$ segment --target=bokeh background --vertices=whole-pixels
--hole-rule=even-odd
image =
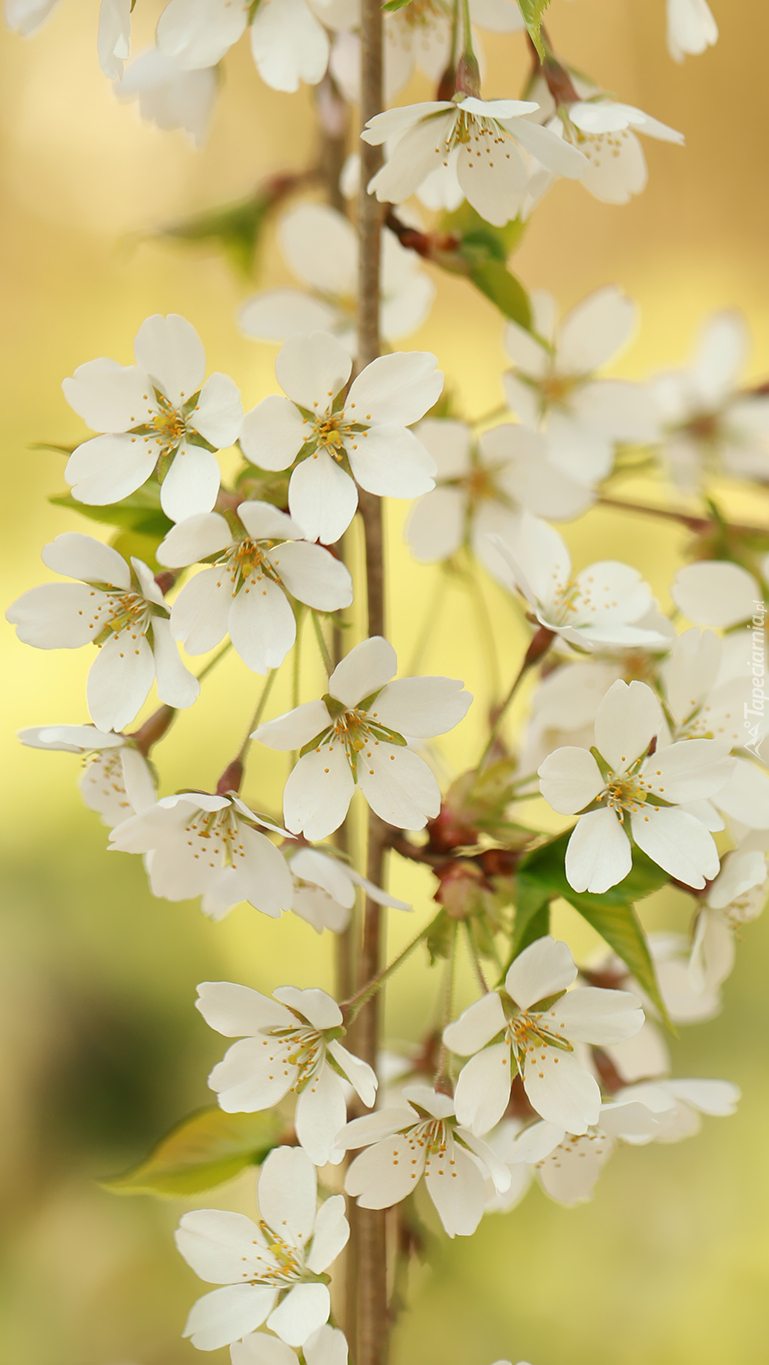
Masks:
[[[105,830],[79,803],[77,758],[21,749],[13,732],[24,725],[84,720],[85,655],[27,650],[6,626],[2,634],[3,908],[0,923],[0,1197],[0,1359],[18,1365],[191,1365],[195,1352],[179,1335],[199,1283],[173,1250],[171,1233],[184,1203],[111,1196],[97,1182],[135,1162],[175,1119],[210,1100],[204,1076],[223,1048],[191,1006],[199,979],[227,977],[260,987],[331,982],[332,945],[291,916],[278,925],[241,906],[221,926],[208,923],[195,905],[152,900],[139,860],[105,852]],[[178,310],[199,328],[212,367],[234,374],[248,407],[273,388],[274,347],[247,342],[235,330],[234,309],[247,290],[215,254],[173,248],[148,236],[157,225],[244,195],[268,172],[305,164],[311,150],[311,96],[282,96],[260,86],[244,43],[232,53],[210,142],[196,154],[180,134],[158,134],[117,103],[95,59],[97,0],[65,0],[32,40],[0,36],[2,352],[2,558],[5,601],[50,575],[39,563],[40,546],[59,531],[94,527],[45,501],[63,489],[63,456],[32,449],[34,442],[74,442],[83,430],[61,396],[60,380],[83,361],[104,353],[129,363],[132,338],[146,314]],[[766,1059],[769,922],[750,926],[718,1020],[685,1031],[672,1048],[677,1074],[727,1076],[745,1088],[737,1118],[707,1121],[699,1139],[676,1146],[621,1151],[608,1166],[592,1203],[568,1212],[535,1190],[512,1215],[488,1217],[474,1239],[438,1240],[432,1265],[412,1277],[412,1310],[396,1331],[394,1365],[481,1365],[503,1356],[540,1365],[710,1365],[765,1359],[769,1224]],[[687,149],[646,143],[651,179],[646,193],[624,209],[599,205],[578,186],[559,183],[538,209],[517,260],[526,284],[551,288],[565,307],[608,280],[624,286],[642,305],[642,331],[617,372],[639,377],[685,357],[703,313],[726,304],[745,308],[755,337],[752,375],[769,372],[769,138],[765,67],[769,17],[764,0],[712,0],[722,37],[716,49],[677,68],[664,49],[664,0],[553,0],[550,29],[561,54],[627,100],[686,132]],[[500,317],[462,282],[443,277],[433,314],[413,344],[435,349],[453,386],[474,416],[499,405]],[[182,717],[160,753],[164,790],[213,782],[239,744],[259,682],[229,659],[213,674],[195,711]],[[647,573],[661,597],[685,547],[685,535],[661,523],[598,510],[567,532],[579,563],[598,553],[628,558]],[[419,635],[435,574],[412,564],[401,543],[402,507],[390,507],[391,635],[405,662]],[[424,668],[463,677],[483,696],[483,660],[471,599],[459,585],[451,591]],[[418,1036],[432,1020],[421,959],[401,974],[388,996],[387,1033],[392,1040]],[[523,69],[522,43],[514,38],[489,43],[488,95],[516,94]],[[511,676],[523,637],[508,603],[486,585],[504,676]],[[282,758],[255,754],[243,794],[277,806]],[[444,746],[445,761],[455,772],[479,753],[482,715],[478,711]],[[686,928],[687,898],[657,898],[643,907],[647,925]],[[427,882],[399,865],[392,889],[414,900],[417,920],[429,914]],[[247,1175],[200,1201],[249,1211],[254,1177]],[[769,522],[767,496],[726,490],[727,505]],[[588,930],[564,909],[557,927],[581,954],[595,946]],[[151,0],[141,0],[133,17],[139,40],[149,40],[157,15]],[[263,251],[264,279],[286,278],[268,240]],[[392,946],[413,933],[414,919],[393,915]],[[417,81],[402,99],[427,97]]]

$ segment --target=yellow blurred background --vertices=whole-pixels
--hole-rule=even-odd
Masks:
[[[0,1245],[0,1360],[16,1365],[192,1365],[194,1349],[179,1337],[187,1309],[202,1287],[174,1251],[171,1234],[184,1203],[110,1196],[96,1182],[136,1161],[175,1119],[210,1100],[204,1077],[224,1046],[191,1008],[198,980],[226,977],[260,987],[331,983],[332,946],[292,916],[277,925],[240,906],[221,926],[207,922],[194,904],[174,905],[151,898],[139,860],[105,853],[105,831],[78,800],[78,759],[22,749],[13,734],[22,725],[83,721],[86,656],[28,650],[5,625],[2,633],[4,905],[0,922],[0,1190],[5,1208]],[[312,146],[311,97],[278,95],[260,85],[244,42],[230,56],[212,136],[203,152],[139,124],[132,108],[118,106],[96,60],[97,0],[63,0],[46,27],[30,41],[2,33],[0,264],[6,308],[2,333],[3,599],[51,577],[38,561],[42,543],[63,530],[95,531],[92,524],[45,502],[64,488],[62,456],[30,449],[34,441],[75,442],[83,431],[58,387],[77,364],[103,353],[129,364],[133,335],[150,312],[180,311],[199,329],[212,369],[226,370],[241,384],[247,408],[274,388],[274,348],[242,339],[233,312],[246,290],[217,256],[141,239],[154,226],[247,194],[267,172],[304,165]],[[512,1215],[487,1217],[475,1238],[437,1241],[432,1264],[412,1277],[413,1308],[395,1332],[393,1365],[485,1365],[501,1356],[546,1365],[714,1365],[766,1360],[766,1301],[769,1266],[769,1167],[766,1160],[769,922],[749,927],[720,1019],[685,1031],[672,1050],[678,1075],[726,1076],[745,1087],[738,1117],[706,1121],[700,1138],[675,1146],[622,1151],[608,1166],[592,1203],[568,1212],[534,1190]],[[549,27],[559,52],[608,88],[687,134],[687,149],[646,142],[650,187],[627,208],[603,206],[572,184],[558,183],[536,213],[516,262],[526,285],[551,288],[565,307],[598,285],[615,280],[640,301],[644,326],[619,371],[636,377],[683,359],[703,313],[726,304],[745,308],[755,335],[752,375],[769,371],[769,139],[765,63],[769,18],[764,0],[712,1],[722,36],[716,49],[677,68],[664,49],[664,0],[553,0]],[[240,742],[260,682],[228,658],[159,751],[164,790],[214,783]],[[452,385],[474,416],[499,405],[500,316],[461,281],[442,277],[432,316],[412,344],[436,350]],[[619,556],[644,569],[663,601],[686,538],[664,524],[596,510],[567,533],[577,559]],[[419,636],[435,573],[414,565],[400,544],[404,508],[390,506],[391,636],[405,663]],[[456,586],[422,668],[461,677],[484,699],[483,669],[472,601]],[[431,1023],[422,959],[412,961],[388,994],[387,1037],[414,1038]],[[517,95],[525,62],[520,39],[488,40],[487,96]],[[487,584],[505,678],[511,675],[524,638],[502,594]],[[254,751],[243,795],[276,806],[284,759]],[[483,722],[480,705],[443,749],[454,772],[477,756]],[[392,890],[414,900],[417,921],[431,912],[426,879],[400,865],[393,868]],[[648,926],[687,927],[687,898],[657,898],[643,909]],[[250,1210],[253,1176],[247,1175],[198,1202]],[[588,930],[564,911],[558,926],[579,953],[593,946]],[[142,0],[133,15],[138,48],[150,38],[158,11]],[[769,524],[767,495],[733,496],[733,503]],[[391,947],[410,937],[416,920],[393,913]],[[286,278],[268,242],[264,278]],[[272,715],[290,703],[286,687],[274,693]],[[400,99],[429,97],[418,81]]]

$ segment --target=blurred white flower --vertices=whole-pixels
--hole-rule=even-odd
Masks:
[[[322,79],[328,65],[329,47],[328,36],[313,6],[303,0],[264,0],[254,9],[243,0],[172,0],[161,14],[157,28],[157,45],[164,54],[175,59],[181,68],[193,70],[215,66],[248,28],[253,59],[261,77],[267,85],[276,90],[294,93],[302,83],[316,85]],[[316,8],[322,14],[322,4]]]
[[[230,1346],[231,1365],[299,1365],[298,1358],[294,1350],[278,1337],[258,1331],[250,1333]],[[348,1348],[346,1338],[341,1330],[325,1324],[310,1336],[301,1347],[305,1365],[348,1365]]]
[[[689,964],[689,978],[694,990],[700,993],[713,992],[731,974],[735,958],[735,938],[743,925],[758,917],[764,910],[769,894],[769,868],[767,861],[769,834],[764,830],[751,832],[737,848],[726,854],[721,863],[721,871],[709,888],[698,912]]]
[[[685,55],[699,55],[718,41],[718,27],[706,0],[667,0],[667,38],[668,48],[673,59],[678,62],[683,62]]]
[[[670,589],[672,600],[685,617],[698,625],[727,629],[752,618],[756,607],[763,608],[762,594],[756,579],[744,568],[730,561],[702,560],[683,566],[678,572]],[[746,642],[745,651],[750,648]]]
[[[208,134],[218,87],[218,76],[215,67],[187,70],[177,63],[176,59],[163,53],[156,47],[140,52],[115,84],[115,94],[122,103],[136,99],[141,120],[163,131],[184,130],[194,146],[201,147]]]

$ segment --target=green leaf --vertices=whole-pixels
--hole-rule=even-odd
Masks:
[[[520,243],[527,227],[527,223],[519,218],[512,219],[502,227],[497,227],[490,224],[465,200],[457,209],[443,215],[440,227],[442,232],[461,238],[462,247],[484,248],[487,256],[498,260],[504,263],[509,255]]]
[[[546,936],[550,929],[549,895],[546,889],[518,877],[514,926],[509,963],[513,961],[522,951],[538,938]]]
[[[283,1123],[273,1112],[228,1114],[214,1106],[196,1112],[184,1119],[160,1140],[145,1159],[123,1175],[101,1182],[106,1189],[118,1194],[151,1194],[163,1197],[181,1197],[205,1191],[232,1179],[247,1166],[260,1164],[278,1143]]]
[[[140,559],[156,574],[167,572],[167,566],[161,565],[156,558],[156,551],[163,537],[155,535],[148,535],[131,531],[118,531],[111,539],[109,543],[114,548],[128,561],[133,557]]]
[[[644,932],[632,905],[612,906],[598,906],[588,903],[601,898],[572,893],[566,899],[601,936],[626,965],[634,978],[653,1002],[668,1027],[672,1027],[658,987],[655,970]]]
[[[169,225],[158,231],[157,236],[193,245],[207,245],[221,250],[238,272],[247,275],[251,273],[255,253],[267,216],[279,197],[274,186],[258,192],[246,200],[205,212]]]
[[[158,541],[166,535],[173,524],[160,507],[160,486],[154,478],[129,496],[116,503],[104,506],[86,504],[74,499],[70,493],[52,496],[48,499],[52,504],[74,510],[92,520],[138,534],[157,537]]]
[[[384,12],[393,12],[405,8],[412,0],[387,0],[381,7]]]
[[[483,264],[471,268],[469,277],[475,285],[505,316],[528,330],[531,326],[532,317],[529,297],[520,281],[499,260],[489,260]]]
[[[549,4],[549,0],[518,0],[519,6],[525,22],[527,30],[541,60],[545,61],[546,53],[541,37],[541,28],[544,12]]]

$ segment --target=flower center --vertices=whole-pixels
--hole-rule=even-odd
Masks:
[[[398,14],[398,23],[412,30],[431,30],[448,18],[450,12],[447,6],[439,0],[410,0],[409,4]]]
[[[270,1266],[252,1283],[263,1283],[283,1287],[295,1283],[303,1278],[304,1269],[302,1251],[289,1243],[263,1220],[259,1220],[259,1227],[277,1264]]]
[[[564,1035],[558,1032],[557,1006],[546,1015],[521,1011],[508,1020],[507,1033],[520,1072],[527,1060],[533,1064],[536,1052],[544,1046],[554,1047],[561,1050],[572,1051],[572,1047]],[[565,1028],[563,1022],[560,1027]]]
[[[156,434],[156,438],[162,446],[164,453],[170,452],[179,442],[186,432],[186,423],[184,418],[178,410],[170,403],[168,399],[161,395],[158,399],[158,410],[151,416],[151,425]]]
[[[603,802],[619,816],[620,821],[624,821],[624,812],[637,813],[646,803],[647,794],[652,789],[650,784],[645,782],[639,775],[624,774],[619,776],[612,775],[605,790],[597,797],[598,801]]]
[[[185,826],[188,847],[192,849],[194,858],[214,868],[229,864],[236,866],[245,855],[237,818],[231,805],[220,810],[210,812],[198,808]]]
[[[246,585],[244,589],[247,594],[250,590],[249,579],[259,583],[263,578],[267,578],[281,586],[281,578],[267,555],[267,551],[273,548],[276,542],[272,541],[258,542],[247,538],[230,547],[216,562],[217,566],[222,566],[231,579],[232,593],[235,594],[241,586]]]
[[[84,781],[94,790],[94,794],[117,802],[120,807],[130,813],[131,805],[127,795],[123,775],[121,758],[119,750],[109,750],[101,752],[95,752],[84,759]]]
[[[325,1061],[325,1040],[317,1030],[303,1027],[284,1029],[279,1026],[265,1031],[276,1040],[274,1051],[268,1054],[269,1061],[284,1068],[284,1075],[290,1074],[285,1070],[286,1064],[296,1068],[297,1074],[294,1083],[289,1089],[289,1093],[300,1093],[317,1074]],[[268,1045],[267,1038],[263,1041]]]
[[[567,117],[563,121],[565,138],[578,148],[592,165],[597,167],[601,165],[605,157],[619,158],[624,146],[630,135],[629,130],[625,129],[601,133],[587,133],[578,128]]]

